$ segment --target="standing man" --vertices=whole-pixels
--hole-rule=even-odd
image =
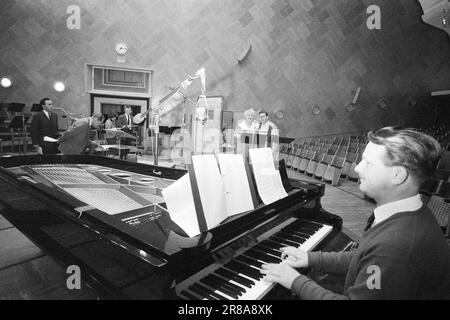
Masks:
[[[43,110],[32,117],[30,134],[31,132],[32,143],[39,155],[40,154],[56,154],[59,152],[57,147],[57,143],[53,142],[44,141],[45,136],[56,139],[59,137],[58,128],[58,119],[57,115],[53,113],[53,103],[51,99],[47,98],[43,98],[40,102],[41,107],[42,106]]]
[[[356,169],[360,177],[360,189],[376,201],[377,206],[369,220],[358,248],[350,252],[313,252],[307,253],[293,247],[281,248],[283,263],[263,265],[263,273],[267,274],[267,280],[277,282],[290,289],[302,299],[450,299],[450,249],[435,217],[428,207],[422,203],[419,193],[419,188],[423,181],[434,174],[441,152],[440,144],[430,136],[411,129],[399,129],[388,127],[368,134],[369,142]],[[343,294],[338,294],[323,288],[293,268],[310,267],[317,271],[346,275]]]
[[[261,110],[259,113],[259,120],[260,124],[258,130],[261,132],[267,133],[265,147],[271,147],[272,149],[275,161],[278,161],[279,157],[278,151],[279,149],[279,130],[277,126],[273,122],[269,120],[269,115],[267,111]]]
[[[259,113],[259,120],[260,124],[259,129],[260,131],[267,132],[275,130],[278,130],[278,128],[273,122],[269,120],[269,115],[267,111],[261,110]]]
[[[133,133],[132,128],[134,124],[133,119],[131,106],[127,105],[126,104],[124,114],[120,115],[117,119],[116,121],[116,125],[117,129],[120,129],[125,132],[131,134]],[[124,138],[122,144],[127,145],[131,145],[131,144],[134,139],[128,138]]]

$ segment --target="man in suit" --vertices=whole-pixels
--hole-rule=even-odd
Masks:
[[[133,134],[132,128],[134,125],[131,106],[127,105],[126,104],[124,114],[120,115],[117,119],[116,121],[116,125],[117,129],[120,129],[125,132],[131,134]],[[134,139],[128,138],[121,138],[121,144],[126,145],[131,145]]]
[[[57,143],[53,142],[44,141],[45,136],[56,139],[59,137],[58,128],[58,119],[57,115],[53,113],[53,103],[51,99],[47,98],[43,98],[40,102],[41,107],[42,106],[43,110],[36,114],[32,118],[30,135],[31,133],[32,143],[39,155],[40,154],[57,154],[58,152]]]
[[[419,192],[420,185],[435,172],[441,153],[441,147],[435,139],[416,130],[389,127],[368,133],[369,142],[363,153],[361,161],[355,169],[360,177],[360,190],[375,200],[378,204],[369,220],[358,247],[355,251],[327,252],[306,252],[294,247],[281,248],[281,258],[286,260],[279,264],[267,264],[262,266],[263,273],[267,274],[267,280],[279,283],[290,289],[302,299],[393,299],[397,300],[414,299],[450,299],[450,250],[437,221],[430,209],[423,204]],[[294,269],[310,267],[316,271],[346,275],[343,294],[339,294],[325,289]]]
[[[91,129],[95,129],[98,130],[103,124],[103,114],[93,114],[92,117],[88,118],[79,119],[74,122],[69,130],[62,135],[58,140],[59,144],[59,149],[64,155],[71,154],[81,154],[85,151],[86,147],[90,147],[90,153],[93,153],[93,148],[96,144],[90,140]]]

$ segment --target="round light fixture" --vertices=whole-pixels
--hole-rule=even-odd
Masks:
[[[0,85],[4,88],[8,88],[11,87],[12,83],[12,80],[8,77],[2,77],[0,81]]]
[[[54,85],[54,90],[58,92],[63,92],[65,90],[65,86],[63,82],[58,81],[58,83],[57,81]]]

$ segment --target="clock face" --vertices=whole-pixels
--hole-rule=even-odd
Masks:
[[[127,51],[128,49],[127,45],[123,42],[118,42],[120,43],[117,43],[115,48],[116,52],[120,55],[124,55]]]

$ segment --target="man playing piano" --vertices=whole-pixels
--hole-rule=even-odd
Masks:
[[[267,280],[279,283],[292,291],[302,299],[450,299],[450,250],[442,232],[432,212],[422,203],[418,191],[422,182],[433,174],[441,153],[439,143],[429,136],[409,129],[399,129],[388,127],[368,134],[369,142],[356,169],[360,177],[360,189],[376,201],[377,207],[369,220],[358,248],[350,252],[315,252],[305,253],[294,247],[282,248],[282,264],[264,264],[262,273],[267,274]],[[294,269],[310,267],[316,271],[346,275],[343,293],[339,294],[327,290]]]

